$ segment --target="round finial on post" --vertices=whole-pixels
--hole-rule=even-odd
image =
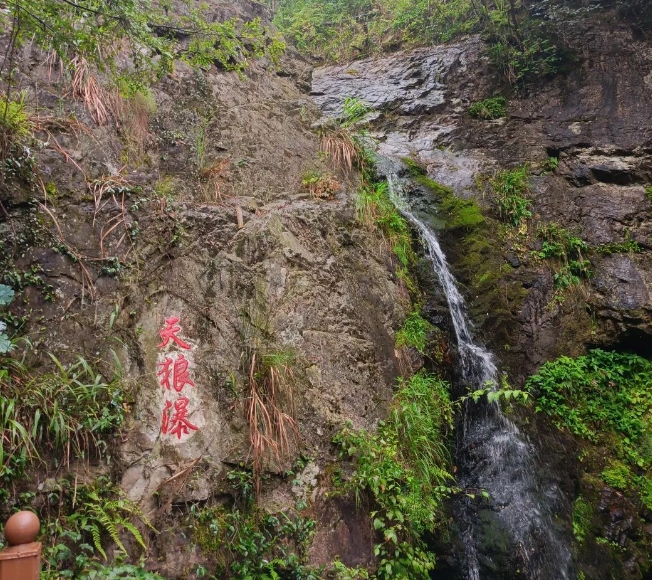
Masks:
[[[7,521],[4,530],[5,538],[9,545],[14,546],[33,543],[40,530],[40,523],[38,518],[33,512],[27,511],[21,511],[12,515]]]

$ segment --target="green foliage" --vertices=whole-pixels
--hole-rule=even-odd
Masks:
[[[91,562],[91,569],[80,576],[80,580],[164,580],[163,576],[147,571],[141,566],[135,566],[131,564],[118,563],[106,566],[97,562]]]
[[[572,516],[573,535],[579,544],[582,544],[590,530],[593,514],[593,506],[580,495],[575,501],[573,505]]]
[[[44,543],[42,580],[60,580],[64,578],[124,578],[126,573],[133,573],[135,578],[146,580],[156,580],[158,576],[150,575],[140,568],[123,563],[128,554],[121,540],[127,535],[144,549],[145,543],[141,532],[136,526],[136,522],[146,527],[151,525],[138,506],[127,498],[122,490],[106,477],[100,477],[91,485],[81,485],[68,479],[58,480],[45,499],[46,503],[44,509],[47,516],[43,521],[41,538]],[[117,558],[113,565],[100,564],[99,559],[106,561],[106,551],[111,542],[118,551]]]
[[[338,122],[342,128],[348,128],[364,120],[374,109],[362,99],[351,97],[346,97],[343,104],[343,110]]]
[[[9,100],[6,94],[0,101],[0,151],[7,152],[15,145],[19,143],[23,140],[31,136],[33,128],[30,118],[25,108],[25,94],[22,92],[16,100]]]
[[[192,539],[206,555],[214,557],[217,564],[216,575],[221,578],[229,578],[237,580],[276,580],[282,578],[295,578],[299,580],[317,580],[321,577],[320,570],[307,566],[307,551],[314,533],[315,521],[292,514],[282,513],[274,514],[264,513],[252,505],[243,511],[219,506],[201,508],[195,504],[191,507],[189,524],[192,531]]]
[[[642,250],[638,242],[633,239],[630,232],[627,231],[624,242],[609,242],[598,245],[595,249],[600,254],[610,255],[620,253],[640,253]]]
[[[400,330],[396,334],[396,347],[414,347],[420,354],[425,354],[427,335],[428,331],[433,328],[431,324],[423,318],[418,310],[413,310],[408,316]]]
[[[407,222],[395,207],[389,197],[387,183],[364,184],[357,192],[356,209],[358,220],[369,227],[378,227],[386,239],[388,244],[402,265],[406,267],[414,261],[414,253],[412,247],[412,236]]]
[[[616,460],[611,462],[607,468],[602,471],[601,476],[605,483],[615,489],[623,491],[627,491],[631,488],[632,480],[632,473],[630,468],[622,462]]]
[[[648,199],[652,202],[652,185],[647,185],[645,188],[645,192]]]
[[[506,108],[507,102],[505,98],[500,96],[489,98],[474,103],[469,107],[469,112],[472,117],[485,120],[491,120],[501,118],[506,116]]]
[[[7,326],[5,322],[0,320],[0,355],[6,354],[14,348],[14,345],[9,336],[5,331],[7,330]],[[15,295],[14,291],[11,287],[4,284],[0,284],[0,307],[6,306],[11,303]],[[3,367],[0,367],[0,379],[2,376]],[[0,458],[0,464],[3,462]]]
[[[533,254],[540,259],[553,261],[556,265],[554,276],[554,283],[556,288],[561,290],[570,286],[580,284],[582,280],[590,278],[592,274],[591,263],[585,256],[590,247],[581,238],[558,225],[553,223],[548,223],[540,226],[537,232],[537,237],[542,240],[541,249]]]
[[[636,488],[643,501],[649,501],[649,484],[652,473],[652,390],[652,362],[632,354],[592,350],[587,355],[576,358],[562,357],[555,361],[544,364],[537,374],[528,379],[525,388],[536,397],[536,409],[549,415],[557,426],[608,450],[608,454],[612,459],[602,472],[602,477],[607,484],[620,489]]]
[[[554,156],[552,156],[547,158],[546,165],[546,169],[551,172],[553,172],[558,168],[559,164],[559,158]]]
[[[527,165],[522,166],[511,170],[506,170],[496,173],[489,183],[494,193],[500,217],[514,227],[519,227],[524,220],[532,216],[531,207],[531,201],[526,197],[529,191],[529,171]]]
[[[424,533],[431,532],[442,524],[442,501],[454,490],[449,486],[453,478],[449,471],[449,457],[445,437],[452,424],[453,413],[447,383],[421,371],[408,380],[400,380],[388,421],[379,424],[377,432],[356,431],[347,426],[333,439],[342,449],[342,455],[353,458],[355,470],[349,481],[344,484],[344,490],[353,490],[358,498],[363,492],[370,493],[377,507],[372,514],[374,528],[380,536],[374,551],[380,560],[377,578],[427,579],[434,564],[434,555],[427,550],[421,538]]]
[[[564,64],[566,55],[556,38],[555,18],[568,18],[576,16],[568,11],[562,15],[556,6],[547,4],[533,11],[523,0],[490,0],[479,3],[472,0],[332,0],[281,0],[275,21],[286,37],[301,51],[323,59],[344,61],[394,49],[402,45],[428,45],[439,42],[446,42],[455,37],[472,32],[482,32],[489,45],[489,55],[493,62],[511,83],[519,84],[555,74]]]
[[[392,2],[388,0],[331,0],[327,3],[316,0],[282,0],[274,21],[286,36],[300,51],[329,60],[346,60],[379,52],[401,44],[416,45],[447,41],[459,34],[472,31],[477,21],[472,14],[470,0],[400,0]]]
[[[20,42],[33,39],[40,48],[55,51],[65,64],[87,61],[118,78],[128,78],[132,85],[141,86],[171,71],[174,61],[181,58],[193,66],[209,66],[215,63],[228,70],[243,71],[251,60],[265,56],[276,62],[284,48],[283,42],[257,19],[246,23],[233,19],[222,22],[210,18],[208,5],[196,7],[191,1],[183,1],[173,10],[163,10],[155,3],[148,0],[131,0],[107,3],[100,0],[89,0],[81,4],[59,0],[17,0],[9,5],[10,15]],[[129,67],[121,68],[118,63],[125,54],[131,62]]]
[[[123,403],[125,397],[119,373],[108,382],[80,356],[74,364],[66,366],[50,354],[55,366],[55,371],[38,375],[31,375],[16,362],[11,371],[0,375],[2,390],[0,397],[0,425],[5,435],[0,441],[0,479],[7,483],[22,475],[28,461],[39,458],[39,450],[50,452],[56,451],[62,455],[50,455],[51,459],[68,463],[70,459],[87,457],[91,454],[102,456],[107,452],[107,438],[123,423],[125,411]]]

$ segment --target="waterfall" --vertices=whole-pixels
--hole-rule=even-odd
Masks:
[[[458,479],[459,486],[466,489],[484,489],[490,494],[489,504],[484,513],[493,520],[489,533],[503,532],[509,543],[504,549],[517,551],[510,558],[521,563],[522,569],[513,571],[513,577],[531,580],[569,580],[572,565],[570,551],[557,536],[548,504],[558,492],[557,488],[542,491],[536,479],[535,450],[513,422],[503,414],[498,403],[469,403],[461,429],[458,459],[464,458],[465,469]],[[491,353],[474,341],[464,302],[437,238],[431,228],[415,215],[405,194],[405,181],[394,173],[387,176],[390,198],[400,212],[418,231],[447,300],[459,351],[462,380],[474,390],[484,388],[488,381],[496,385],[498,372]],[[487,522],[480,522],[477,515],[478,505],[468,498],[459,502],[460,509],[456,517],[465,549],[465,567],[468,580],[479,580],[483,577],[479,558],[491,561],[491,555],[482,554],[482,527]],[[506,578],[504,569],[499,578]]]

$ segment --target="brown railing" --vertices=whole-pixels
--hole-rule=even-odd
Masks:
[[[41,543],[34,541],[39,532],[40,526],[39,519],[33,512],[21,511],[11,516],[6,523],[4,531],[5,539],[9,546],[0,551],[0,580],[38,580],[41,567]]]

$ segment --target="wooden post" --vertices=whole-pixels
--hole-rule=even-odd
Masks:
[[[37,516],[33,512],[23,511],[10,516],[5,526],[4,534],[9,546],[0,552],[0,580],[39,580],[41,565],[41,542],[33,542],[40,529],[40,523]]]

